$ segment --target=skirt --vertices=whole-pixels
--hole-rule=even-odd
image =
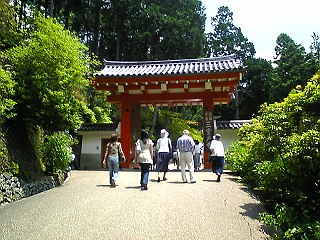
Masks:
[[[213,156],[209,157],[212,159],[210,159],[212,162],[212,169],[213,173],[218,173],[222,174],[223,173],[224,165],[224,157]]]
[[[156,171],[159,172],[166,172],[168,171],[169,157],[169,153],[161,152],[159,152],[157,156],[156,167]]]

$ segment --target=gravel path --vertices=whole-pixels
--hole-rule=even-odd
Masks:
[[[0,239],[8,240],[29,239],[121,239],[128,240],[135,239],[139,240],[148,239],[156,240],[175,239],[241,240],[272,239],[267,232],[271,233],[270,229],[264,227],[258,220],[258,213],[266,210],[244,185],[237,183],[238,178],[229,174],[224,174],[220,183],[215,182],[216,177],[209,171],[195,172],[197,183],[182,183],[180,172],[172,170],[167,174],[168,181],[156,182],[157,176],[155,172],[150,173],[148,191],[141,191],[139,186],[140,174],[138,170],[125,170],[120,171],[118,184],[117,188],[110,188],[107,171],[71,171],[69,180],[61,186],[8,205],[0,206]]]

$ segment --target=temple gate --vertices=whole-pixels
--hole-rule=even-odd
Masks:
[[[122,165],[129,168],[132,158],[135,138],[139,137],[141,127],[140,124],[140,108],[144,106],[166,106],[170,107],[179,106],[203,106],[204,132],[204,144],[212,139],[213,134],[213,111],[214,105],[221,105],[230,103],[234,88],[238,85],[244,71],[242,64],[231,56],[213,58],[152,61],[129,62],[109,61],[104,62],[105,66],[103,70],[96,74],[93,84],[97,90],[109,91],[110,95],[106,98],[108,102],[120,105],[121,109],[121,141],[125,155],[128,161]],[[205,150],[205,160],[208,156],[208,152]],[[205,169],[209,165],[205,163]]]

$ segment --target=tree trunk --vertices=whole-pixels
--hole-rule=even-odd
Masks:
[[[149,134],[149,136],[152,136],[153,134],[154,129],[157,117],[159,107],[157,105],[154,109],[152,124]]]

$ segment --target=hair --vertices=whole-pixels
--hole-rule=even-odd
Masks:
[[[140,136],[143,143],[146,144],[148,139],[149,139],[149,135],[147,131],[145,130],[141,130],[141,132]]]
[[[118,137],[117,134],[112,134],[110,138],[110,142],[113,143],[118,141]]]
[[[187,130],[183,130],[183,134],[185,135],[189,135],[189,131]]]

